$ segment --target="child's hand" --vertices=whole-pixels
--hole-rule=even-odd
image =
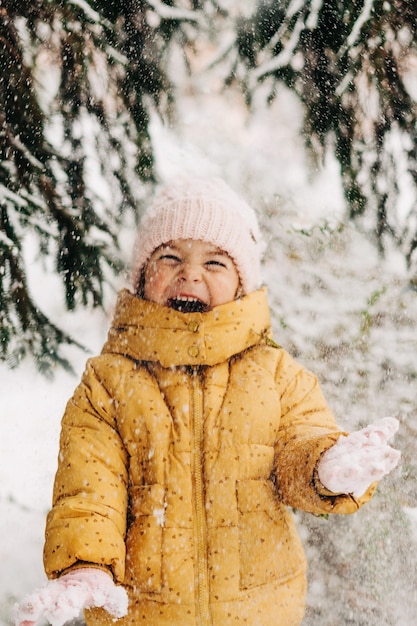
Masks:
[[[80,568],[62,576],[58,579],[47,582],[45,586],[30,595],[14,608],[14,618],[16,626],[35,626],[46,622],[54,626],[61,626],[68,621],[77,617],[83,609],[93,607],[102,607],[118,619],[127,614],[128,600],[126,592],[121,586],[116,586],[109,574],[96,568]]]
[[[334,446],[329,449],[323,454],[317,469],[320,481],[325,488],[335,493],[350,493],[357,497],[362,496],[370,485],[391,471],[398,463],[401,455],[399,451],[387,445],[387,441],[395,434],[399,426],[398,420],[392,417],[385,417],[377,422],[347,436],[341,436]]]

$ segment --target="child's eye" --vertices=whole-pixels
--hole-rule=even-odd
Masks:
[[[161,255],[160,260],[166,260],[174,262],[179,263],[181,262],[181,258],[174,254],[163,254],[165,255]]]
[[[227,268],[226,262],[225,264],[224,262],[217,260],[211,260],[206,262],[206,265],[213,267],[226,268]]]

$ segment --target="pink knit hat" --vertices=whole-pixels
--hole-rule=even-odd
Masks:
[[[242,199],[221,179],[186,179],[182,178],[161,188],[141,220],[134,248],[133,271],[133,287],[137,291],[142,269],[153,252],[161,245],[177,239],[192,239],[208,242],[228,253],[234,262],[240,277],[242,288],[246,295],[260,286],[260,263],[262,251],[262,242],[256,216],[252,208]]]

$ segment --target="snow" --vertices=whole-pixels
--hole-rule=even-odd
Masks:
[[[346,436],[342,436],[338,439],[337,443],[324,453],[317,467],[318,476],[323,486],[334,493],[351,493],[356,497],[360,498],[374,481],[380,480],[397,466],[400,458],[400,451],[391,447],[387,443],[398,429],[399,423],[397,419],[392,417],[385,417],[361,430],[357,430]]]
[[[13,610],[13,617],[17,623],[27,625],[46,622],[52,626],[61,626],[77,618],[83,608],[96,607],[102,607],[115,618],[120,618],[126,615],[128,610],[128,598],[126,590],[122,587],[115,585],[111,577],[102,570],[91,568],[81,568],[56,581],[49,581],[39,589],[34,590],[21,604],[15,606]]]
[[[152,122],[158,168],[161,178],[183,171],[221,175],[257,208],[268,245],[263,269],[274,317],[275,339],[319,376],[326,396],[341,425],[350,431],[390,414],[399,419],[400,427],[394,443],[403,451],[401,464],[380,486],[374,499],[356,515],[325,520],[298,512],[296,516],[309,561],[309,593],[305,625],[411,626],[417,622],[417,533],[416,464],[417,294],[408,287],[408,275],[401,256],[389,248],[386,259],[380,259],[374,245],[358,226],[343,223],[344,207],[337,165],[329,152],[320,171],[311,174],[300,135],[300,107],[292,95],[283,89],[270,108],[263,104],[262,93],[257,94],[252,117],[246,110],[240,96],[233,90],[218,96],[218,74],[209,79],[197,74],[191,87],[183,91],[175,131],[162,123],[156,115]],[[42,552],[45,517],[49,507],[58,449],[59,423],[66,403],[81,376],[87,355],[75,348],[67,349],[75,374],[58,370],[52,380],[41,376],[29,359],[13,370],[0,363],[2,402],[0,429],[0,503],[0,625],[10,624],[11,604],[43,584]],[[27,252],[31,280],[42,308],[93,354],[99,352],[104,341],[114,305],[117,285],[108,290],[106,311],[65,312],[63,293],[49,267],[41,264],[30,246]],[[132,243],[133,232],[123,233],[124,250]]]

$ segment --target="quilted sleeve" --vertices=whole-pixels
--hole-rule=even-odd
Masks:
[[[339,428],[318,384],[317,378],[294,360],[283,349],[278,362],[275,379],[281,402],[281,420],[275,448],[275,464],[273,476],[280,498],[286,505],[317,514],[335,513],[348,514],[354,512],[371,497],[375,489],[375,484],[360,498],[355,498],[349,494],[335,495],[323,488],[316,477],[316,468],[321,455],[336,442],[340,435],[346,433]]]
[[[117,581],[121,582],[124,576],[127,503],[128,457],[117,429],[114,401],[106,388],[106,369],[100,367],[100,357],[88,362],[81,382],[67,406],[62,422],[58,463],[53,492],[53,506],[47,518],[44,563],[46,574],[53,579],[63,571],[81,562],[109,568]]]

